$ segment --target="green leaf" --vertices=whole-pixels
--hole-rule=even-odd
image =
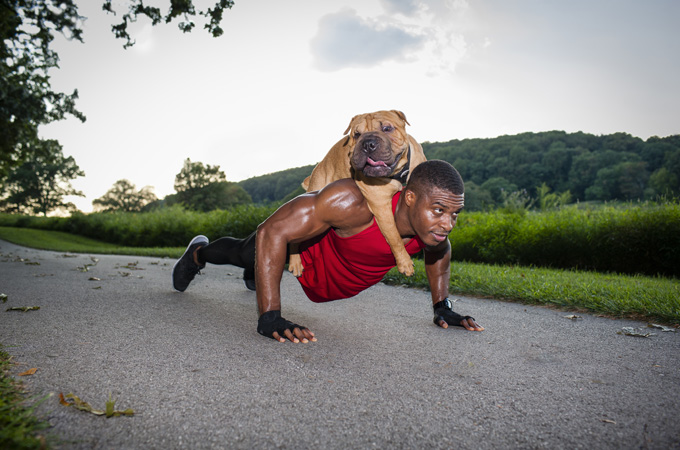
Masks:
[[[99,410],[95,409],[88,403],[82,400],[71,392],[65,396],[61,392],[59,395],[61,405],[73,407],[79,410],[91,413],[98,416],[106,416],[107,418],[116,417],[123,415],[130,416],[134,415],[134,411],[130,408],[123,410],[115,410],[115,400],[113,399],[111,394],[109,394],[109,399],[106,403],[105,410]]]
[[[35,311],[40,309],[40,307],[38,306],[25,306],[23,307],[13,307],[7,308],[6,312],[7,311],[22,311],[20,312]]]

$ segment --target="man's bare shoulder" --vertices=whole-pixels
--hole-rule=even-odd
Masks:
[[[360,227],[373,221],[373,216],[365,199],[353,179],[341,179],[328,185],[316,193],[316,204],[317,212],[324,216],[331,226],[335,228],[349,228]]]
[[[342,197],[350,200],[359,201],[357,202],[365,201],[361,192],[353,179],[349,178],[345,178],[332,182],[317,192],[323,196]]]

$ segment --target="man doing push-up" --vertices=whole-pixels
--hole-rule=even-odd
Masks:
[[[258,333],[279,341],[306,342],[317,341],[312,331],[281,317],[280,283],[287,259],[289,243],[298,243],[304,269],[299,281],[306,295],[314,302],[324,302],[351,297],[379,282],[396,263],[389,246],[379,229],[365,199],[352,179],[343,179],[332,183],[320,190],[301,195],[282,206],[258,227],[257,231],[244,239],[225,237],[210,243],[204,235],[195,237],[172,269],[173,288],[183,292],[206,263],[235,265],[244,268],[244,280],[248,288],[256,291],[259,312]],[[446,161],[430,160],[419,165],[414,169],[406,187],[394,196],[392,203],[395,222],[408,252],[412,255],[423,249],[426,273],[430,287],[434,312],[434,323],[443,328],[453,325],[476,331],[484,330],[473,318],[455,313],[448,298],[451,249],[448,238],[464,205],[464,184],[458,172]]]

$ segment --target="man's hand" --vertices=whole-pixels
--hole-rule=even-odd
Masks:
[[[454,325],[463,327],[471,331],[482,331],[485,329],[481,325],[477,324],[474,318],[466,316],[468,318],[463,318],[459,323]],[[441,327],[446,329],[449,325],[444,319],[440,319],[436,324]]]
[[[463,327],[468,330],[473,331],[483,331],[484,329],[482,326],[476,323],[475,319],[469,316],[462,316],[451,309],[451,304],[446,298],[445,300],[434,305],[434,318],[433,320],[434,324],[446,329],[450,325]]]
[[[273,310],[262,314],[259,319],[257,330],[259,334],[278,340],[280,342],[285,342],[287,339],[294,343],[307,343],[310,341],[315,342],[318,340],[314,337],[314,333],[305,327],[300,326],[285,319],[281,316],[280,310]]]

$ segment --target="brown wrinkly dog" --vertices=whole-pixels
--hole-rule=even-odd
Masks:
[[[367,201],[369,209],[373,214],[395,257],[399,272],[410,277],[414,272],[413,262],[405,249],[403,241],[397,229],[392,210],[392,197],[407,182],[413,168],[426,160],[421,145],[405,131],[406,124],[410,125],[401,111],[391,110],[358,115],[353,117],[344,133],[345,137],[336,143],[312,172],[301,184],[307,192],[318,190],[334,181],[345,178],[353,178]],[[296,276],[300,276],[303,269],[297,245],[292,244],[288,270]]]

